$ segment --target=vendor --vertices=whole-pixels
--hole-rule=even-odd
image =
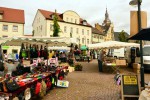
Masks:
[[[104,50],[101,50],[101,51],[98,58],[98,62],[99,72],[102,72],[103,70],[103,65],[102,65],[104,61],[104,57],[106,53]]]

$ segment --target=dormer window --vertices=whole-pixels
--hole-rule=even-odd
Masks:
[[[83,25],[87,25],[87,21],[85,20],[83,20]]]
[[[56,14],[54,14],[50,15],[51,18],[54,19],[55,15]]]

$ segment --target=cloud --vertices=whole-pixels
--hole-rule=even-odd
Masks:
[[[130,27],[130,11],[133,10],[137,10],[137,7],[131,7],[129,4],[130,0],[89,0],[13,0],[15,1],[9,0],[1,0],[0,6],[12,8],[21,9],[25,10],[25,21],[26,19],[25,26],[25,33],[29,33],[28,34],[32,33],[32,23],[34,18],[37,11],[37,9],[43,9],[51,11],[53,11],[56,9],[58,10],[56,11],[62,13],[68,10],[72,10],[78,13],[82,18],[87,20],[90,24],[94,26],[95,23],[103,24],[102,23],[105,17],[106,6],[107,7],[110,18],[111,21],[113,22],[115,31],[119,31],[124,30],[129,33]],[[150,12],[149,8],[150,0],[143,0],[142,4],[141,5],[141,10],[143,10],[147,11],[148,19],[148,26],[150,26]]]

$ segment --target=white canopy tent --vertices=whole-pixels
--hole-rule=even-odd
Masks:
[[[48,47],[48,50],[65,50],[69,51],[70,49],[70,47],[63,47],[65,46],[61,47],[56,46],[52,47]]]
[[[131,46],[135,47],[139,47],[139,44],[135,43],[119,42],[120,41],[107,41],[105,42],[100,43],[90,44],[88,45],[89,49],[97,49],[110,48],[118,48],[129,47],[133,47]]]
[[[48,37],[50,38],[46,37],[13,37],[11,38],[0,38],[0,44],[2,45],[17,46],[21,46],[22,43],[27,44],[34,44],[38,45],[42,44],[40,45],[55,46],[68,46],[72,44],[70,43],[77,44],[77,42],[75,38],[63,37]]]

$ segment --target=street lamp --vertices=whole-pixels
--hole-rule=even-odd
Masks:
[[[140,58],[141,62],[140,72],[141,78],[141,87],[145,88],[143,87],[145,87],[144,74],[143,60],[143,53],[142,44],[142,40],[140,40],[140,56],[141,60]],[[143,0],[132,0],[132,2],[131,0],[129,4],[132,5],[138,5],[138,17],[137,15],[138,19],[138,31],[142,30],[141,29],[141,6],[140,8],[142,1]]]

